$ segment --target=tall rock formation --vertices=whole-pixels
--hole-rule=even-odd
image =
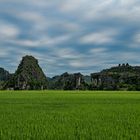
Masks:
[[[19,90],[33,90],[46,89],[47,87],[47,79],[45,75],[40,67],[38,63],[38,60],[36,59],[32,56],[27,56],[23,57],[21,62],[18,67],[14,75],[8,83],[8,87]]]

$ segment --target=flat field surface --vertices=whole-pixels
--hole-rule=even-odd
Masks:
[[[0,140],[11,140],[9,139],[18,140],[140,140],[140,92],[127,92],[95,91],[90,92],[88,91],[0,91]]]

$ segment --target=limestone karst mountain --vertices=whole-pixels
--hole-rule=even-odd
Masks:
[[[101,72],[97,73],[95,73],[91,74],[92,85],[92,89],[109,90],[140,90],[140,67],[138,66],[131,66],[127,63],[128,64],[119,64],[118,66],[103,70]]]
[[[70,74],[66,72],[62,74],[63,75],[53,77],[50,81],[49,84],[49,88],[52,89],[59,89],[63,90],[61,89],[68,90],[77,90],[81,89],[82,90],[87,89],[87,84],[84,79],[84,76],[80,73],[78,73]]]
[[[45,75],[40,67],[38,63],[38,60],[36,59],[32,56],[26,56],[22,58],[22,60],[19,65],[15,73],[12,78],[8,81],[7,86],[9,88],[11,88],[21,90],[26,90],[30,89],[28,90],[35,89],[46,89],[47,85],[47,79]]]

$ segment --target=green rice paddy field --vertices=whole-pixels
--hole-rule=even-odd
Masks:
[[[64,140],[140,140],[140,92],[126,92],[96,91],[0,91],[0,140]]]

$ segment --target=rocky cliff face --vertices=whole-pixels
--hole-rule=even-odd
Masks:
[[[52,89],[58,89],[71,90],[82,89],[86,89],[86,84],[84,80],[84,76],[81,74],[80,73],[70,74],[66,72],[66,73],[61,74],[63,75],[53,77],[50,82],[49,85],[50,83],[49,88]]]
[[[128,64],[123,64],[116,67],[113,67],[109,69],[106,69],[98,73],[95,73],[91,74],[91,77],[93,89],[98,89],[117,90],[121,90],[119,89],[126,90],[140,90],[140,67],[137,67],[131,66]]]
[[[38,63],[38,60],[36,59],[32,56],[26,56],[24,57],[23,57],[21,62],[18,67],[15,73],[11,79],[8,83],[8,87],[13,87],[13,89],[23,90],[38,89],[46,89],[47,83],[47,79],[45,75],[40,67]]]

